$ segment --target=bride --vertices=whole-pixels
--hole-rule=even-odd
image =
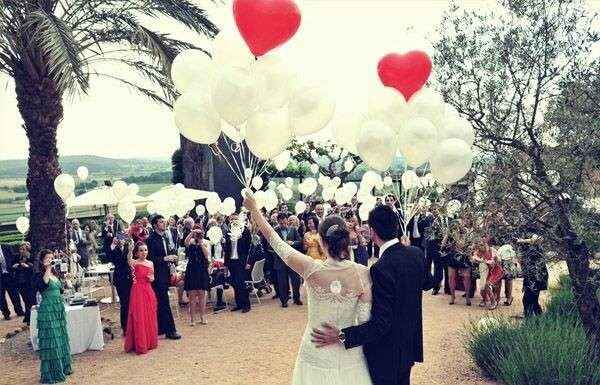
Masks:
[[[371,283],[368,269],[349,260],[349,232],[345,222],[340,216],[330,216],[324,219],[318,229],[323,249],[327,257],[325,261],[316,260],[297,251],[279,237],[260,212],[254,198],[249,192],[245,194],[244,206],[249,210],[256,225],[283,261],[305,279],[308,296],[308,321],[300,347],[293,374],[292,385],[372,385],[362,347],[346,350],[342,343],[318,349],[311,341],[311,330],[326,323],[341,329],[368,321],[370,317],[371,301]]]

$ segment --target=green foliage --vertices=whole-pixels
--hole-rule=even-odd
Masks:
[[[483,324],[474,321],[468,326],[466,348],[478,365],[486,375],[509,385],[520,385],[524,384],[535,385],[594,385],[600,383],[600,354],[590,343],[579,319],[579,314],[574,303],[570,279],[562,276],[559,285],[548,304],[546,313],[539,316],[528,318],[520,322],[506,318],[493,318]]]
[[[171,159],[172,171],[172,178],[171,180],[172,184],[184,183],[185,176],[183,166],[183,152],[181,148],[175,150],[173,154]]]
[[[172,174],[170,170],[166,172],[159,172],[153,173],[149,175],[139,176],[130,176],[122,179],[127,183],[147,184],[166,183],[170,183],[172,178]]]

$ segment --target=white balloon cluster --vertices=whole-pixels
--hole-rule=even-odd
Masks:
[[[171,75],[178,90],[181,94],[174,106],[175,123],[182,135],[197,143],[210,144],[215,143],[222,132],[235,142],[245,141],[251,152],[257,157],[264,160],[272,159],[281,154],[282,158],[276,162],[276,168],[283,170],[290,158],[282,153],[292,137],[313,134],[324,128],[332,118],[335,108],[335,101],[322,85],[298,84],[299,77],[294,74],[278,54],[268,54],[254,59],[238,34],[225,31],[219,34],[214,41],[212,60],[201,51],[190,49],[179,54],[173,62]]]
[[[409,166],[416,168],[429,161],[433,177],[440,183],[451,184],[461,179],[471,168],[473,156],[471,149],[474,139],[474,131],[470,122],[460,116],[456,109],[445,103],[439,94],[428,88],[424,88],[412,96],[408,103],[402,94],[391,88],[379,88],[369,96],[369,113],[360,120],[336,126],[335,136],[338,144],[351,152],[356,151],[367,165],[378,171],[385,171],[390,167],[397,153],[401,153]]]
[[[174,215],[176,215],[181,218],[195,208],[195,201],[189,195],[182,184],[177,184],[172,190],[172,194],[159,200],[156,200],[148,203],[146,210],[151,214],[158,214],[167,218]],[[201,213],[204,207],[200,208],[196,208],[196,213]],[[132,190],[132,185],[128,185],[129,189]],[[128,201],[126,197],[124,201]]]

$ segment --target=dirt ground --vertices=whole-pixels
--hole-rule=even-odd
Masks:
[[[122,338],[107,341],[104,351],[90,351],[74,356],[74,373],[66,382],[71,385],[139,384],[142,379],[151,385],[188,384],[249,385],[254,384],[289,385],[299,343],[305,326],[307,305],[300,307],[293,305],[286,309],[279,307],[278,302],[269,297],[247,314],[224,312],[208,316],[209,325],[189,327],[184,307],[177,323],[182,339],[178,341],[159,340],[159,348],[143,356],[123,353]],[[448,297],[443,295],[433,296],[428,292],[423,295],[425,362],[414,367],[412,383],[418,385],[492,385],[496,382],[487,380],[480,374],[463,347],[464,324],[471,320],[487,315],[490,311],[478,307],[479,297],[474,298],[473,307],[466,307],[461,297],[454,306],[448,305]],[[33,385],[39,382],[39,361],[28,345],[28,332],[24,331],[11,338],[4,339],[5,334],[21,326],[21,320],[14,319],[10,321],[0,321],[0,385]],[[515,301],[511,307],[501,306],[493,312],[515,315],[521,313],[520,282],[516,282],[514,293]],[[114,307],[102,311],[102,316],[118,322],[118,313]]]

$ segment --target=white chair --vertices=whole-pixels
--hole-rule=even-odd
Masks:
[[[250,295],[255,295],[258,304],[261,304],[260,298],[258,294],[258,285],[267,285],[264,275],[264,269],[265,259],[261,259],[255,263],[251,273],[251,281],[245,281],[245,284],[250,287]]]

